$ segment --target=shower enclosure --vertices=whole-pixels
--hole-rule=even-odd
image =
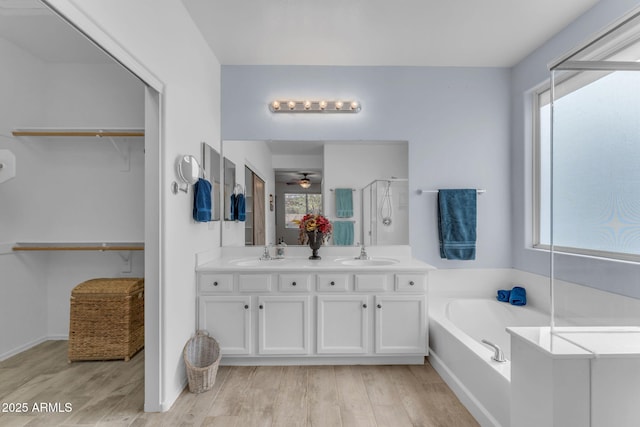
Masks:
[[[409,245],[408,220],[408,179],[391,178],[391,179],[378,179],[373,181],[361,190],[362,210],[362,241],[366,246],[379,245]]]

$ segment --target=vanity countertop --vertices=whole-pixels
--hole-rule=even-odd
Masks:
[[[412,257],[373,257],[369,260],[363,261],[356,260],[355,257],[341,256],[322,256],[321,260],[311,260],[306,257],[288,257],[283,259],[261,260],[257,257],[231,258],[218,258],[196,268],[198,272],[219,271],[238,272],[236,271],[265,271],[276,272],[299,271],[321,271],[396,272],[426,272],[436,268]]]

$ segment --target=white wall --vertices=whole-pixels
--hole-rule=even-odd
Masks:
[[[42,260],[37,256],[23,259],[12,255],[10,248],[16,237],[15,224],[19,221],[21,213],[11,202],[22,190],[21,179],[28,169],[24,169],[27,165],[20,163],[27,148],[16,142],[11,135],[12,124],[35,117],[39,119],[42,115],[41,96],[44,79],[43,63],[16,46],[0,38],[0,55],[3,59],[3,63],[13,65],[0,67],[0,93],[3,99],[12,101],[0,103],[0,149],[10,149],[17,157],[16,171],[17,177],[0,184],[0,295],[0,325],[0,361],[40,340],[46,335],[46,287],[43,279],[45,271],[41,268]]]
[[[220,150],[220,64],[212,53],[181,3],[169,0],[147,0],[132,2],[125,0],[102,1],[98,0],[49,0],[51,4],[99,43],[113,51],[124,64],[152,79],[161,92],[161,119],[160,176],[159,212],[147,212],[160,217],[160,283],[146,285],[158,287],[154,291],[160,300],[157,316],[145,320],[158,323],[160,332],[159,337],[146,337],[149,351],[159,348],[160,354],[153,356],[159,365],[150,369],[156,373],[159,390],[151,402],[149,397],[156,390],[146,390],[145,410],[167,410],[186,385],[186,376],[182,358],[183,345],[195,331],[195,277],[196,253],[210,253],[214,256],[220,245],[220,228],[194,222],[191,218],[193,193],[173,195],[170,190],[171,182],[176,180],[175,159],[184,154],[199,155],[201,142],[205,141],[214,148]]]
[[[640,4],[637,0],[603,0],[535,51],[525,58],[512,69],[511,93],[511,137],[512,141],[511,162],[511,190],[513,218],[511,246],[513,250],[513,266],[519,269],[545,275],[549,274],[549,252],[532,249],[532,181],[531,90],[550,79],[548,64],[566,52],[587,42],[595,34]],[[636,263],[619,262],[580,256],[559,255],[555,264],[557,278],[621,294],[640,298],[640,267]]]
[[[510,238],[510,110],[509,97],[510,69],[493,68],[403,67],[246,66],[222,66],[222,97],[225,107],[222,113],[223,139],[270,140],[333,140],[408,141],[409,145],[410,216],[411,246],[416,257],[439,268],[511,267]],[[461,188],[484,188],[488,191],[478,198],[478,236],[477,259],[473,261],[442,260],[439,255],[435,194],[416,195],[416,189]],[[295,98],[332,98],[357,99],[363,106],[359,114],[307,115],[270,114],[266,103],[283,95]]]

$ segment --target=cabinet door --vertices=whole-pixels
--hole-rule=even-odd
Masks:
[[[251,297],[247,296],[201,296],[199,299],[199,321],[198,325],[199,329],[205,329],[219,342],[222,354],[225,355],[250,354],[251,350]]]
[[[259,354],[308,354],[310,350],[309,296],[262,296],[258,298],[259,350]]]
[[[426,353],[426,335],[427,331],[426,310],[426,297],[422,295],[408,295],[404,296],[375,296],[375,349],[376,353]]]
[[[317,352],[339,354],[344,353],[359,354],[368,352],[367,337],[367,327],[370,308],[367,303],[369,297],[360,295],[342,296],[317,296]]]

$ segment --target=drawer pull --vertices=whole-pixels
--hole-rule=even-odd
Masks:
[[[382,308],[381,304],[377,304],[377,308],[380,308],[378,309]]]
[[[249,309],[249,305],[246,305],[245,303],[244,307],[245,309]]]
[[[213,286],[218,286],[218,282],[216,281],[214,281],[213,284]]]
[[[367,308],[367,304],[363,304],[362,307],[366,309]]]
[[[263,309],[264,308],[262,304],[260,306],[259,304],[259,309]]]
[[[410,281],[409,284],[410,286],[414,286],[414,281]]]
[[[335,281],[331,281],[330,284],[331,286],[335,286]]]
[[[296,286],[296,282],[294,282],[296,281],[292,282],[292,286]]]

